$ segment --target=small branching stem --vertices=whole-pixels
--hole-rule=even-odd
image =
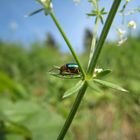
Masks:
[[[87,75],[90,77],[94,76],[93,75],[93,72],[94,70],[99,56],[102,48],[107,36],[111,26],[114,18],[118,9],[119,6],[121,2],[121,0],[114,0],[113,4],[109,13],[106,21],[101,34],[98,42],[96,46],[95,45],[95,50],[89,66],[89,67],[87,71]]]
[[[97,19],[97,20],[94,27],[93,32],[93,36],[91,46],[90,54],[89,58],[88,67],[89,67],[92,57],[94,53],[96,43],[97,39],[97,33],[99,26],[100,21],[99,23],[100,20],[98,16]]]
[[[59,23],[53,11],[52,13],[51,11],[50,15],[52,18],[57,27],[65,41],[69,48],[75,60],[78,65],[83,77],[84,80],[85,74],[84,69],[83,69],[79,60],[72,46],[65,33]]]

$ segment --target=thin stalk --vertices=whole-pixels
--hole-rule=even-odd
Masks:
[[[121,0],[114,0],[114,1],[108,16],[103,29],[101,35],[97,44],[92,58],[88,69],[87,71],[87,75],[88,73],[89,77],[92,77],[93,76],[93,72],[97,62],[99,56],[104,43],[108,34],[110,28],[112,24],[114,18],[116,14],[118,8],[120,4]]]
[[[91,60],[92,59],[95,48],[97,37],[97,33],[99,26],[99,22],[100,20],[97,16],[97,22],[95,24],[93,31],[93,36],[91,46],[90,54],[89,58],[88,67],[89,67]]]
[[[86,91],[87,87],[88,86],[86,80],[82,88],[80,89],[75,101],[67,118],[67,120],[66,120],[64,125],[57,139],[58,140],[63,140],[72,122],[77,111],[79,106]]]
[[[106,38],[110,28],[113,20],[118,8],[121,1],[122,0],[114,0],[114,2],[111,9],[107,19],[104,27],[100,37],[99,42],[98,42],[96,47],[92,58],[88,69],[87,72],[87,74],[92,76],[92,74],[94,70],[98,58],[102,47]],[[73,120],[79,106],[87,89],[88,85],[86,81],[85,82],[82,88],[80,89],[75,101],[68,116],[66,121],[57,139],[58,140],[63,140]],[[74,52],[71,45],[70,46],[69,42],[64,33],[57,21],[53,13],[51,13],[51,17],[52,17],[57,26],[64,38],[70,48],[70,49],[72,53]],[[84,71],[81,71],[83,72],[83,76],[84,74],[85,76]],[[73,56],[76,56],[75,52]],[[80,64],[79,62],[78,64]]]
[[[78,65],[81,72],[83,76],[83,80],[85,76],[85,74],[84,69],[83,69],[79,60],[72,46],[65,33],[59,23],[54,13],[52,12],[51,11],[50,15],[52,18],[58,29],[63,37],[71,52],[75,60]]]
[[[124,24],[125,20],[125,10],[129,2],[127,1],[126,1],[122,8],[122,10],[120,10],[122,14],[122,24]]]

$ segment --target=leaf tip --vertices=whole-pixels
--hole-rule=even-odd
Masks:
[[[128,93],[129,93],[129,91],[123,88],[122,87],[122,91]]]
[[[66,95],[62,96],[61,100],[62,99],[63,100],[67,98],[69,96]]]

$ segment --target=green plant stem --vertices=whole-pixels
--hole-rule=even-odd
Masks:
[[[82,88],[80,89],[75,101],[72,107],[68,117],[67,118],[67,119],[57,139],[58,140],[63,140],[72,122],[76,113],[79,106],[86,91],[88,85],[86,81],[85,82]]]
[[[92,74],[94,70],[98,58],[103,45],[108,33],[111,26],[113,20],[118,8],[121,1],[122,0],[114,0],[114,2],[111,9],[107,19],[105,25],[101,34],[99,42],[98,42],[96,47],[92,58],[88,69],[87,72],[88,75],[92,76],[94,74]],[[79,106],[85,93],[88,86],[87,82],[85,80],[83,87],[80,89],[75,101],[68,116],[66,121],[57,139],[58,140],[63,140],[73,120]],[[62,35],[70,49],[77,63],[78,64],[83,75],[84,77],[85,75],[85,74],[83,70],[75,53],[70,43],[62,29],[59,24],[53,13],[51,13],[51,17],[52,17],[55,23]]]
[[[93,72],[97,62],[99,56],[102,48],[107,36],[112,23],[115,16],[118,8],[120,4],[121,0],[114,0],[114,1],[108,16],[103,29],[101,35],[97,44],[95,48],[95,50],[92,58],[88,69],[87,71],[87,75],[90,77],[94,76],[93,75]]]
[[[84,69],[83,69],[79,60],[72,46],[65,33],[59,23],[54,13],[52,12],[51,11],[50,15],[52,18],[58,29],[63,37],[71,52],[75,60],[78,65],[81,72],[83,76],[83,80],[85,76],[85,74]]]
[[[99,26],[99,22],[100,20],[98,16],[97,18],[97,22],[95,24],[93,31],[93,36],[91,46],[90,54],[89,58],[88,67],[89,67],[91,61],[95,48],[97,37],[97,33]]]

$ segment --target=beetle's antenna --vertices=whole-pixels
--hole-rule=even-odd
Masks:
[[[60,70],[60,67],[58,66],[53,66],[53,68],[48,71],[50,72],[54,70]]]
[[[58,66],[53,66],[54,69],[56,69],[60,70],[60,67]]]

